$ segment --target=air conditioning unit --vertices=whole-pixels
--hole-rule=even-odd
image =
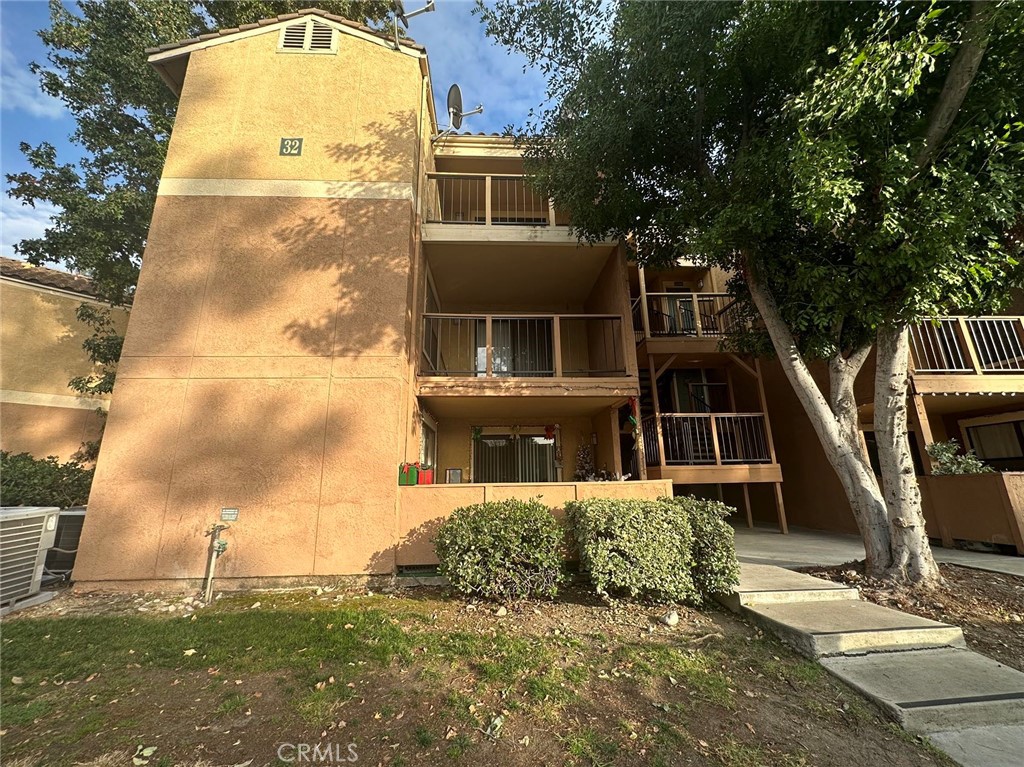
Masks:
[[[59,512],[57,507],[0,507],[0,604],[5,612],[14,608],[14,603],[39,593],[47,551],[54,546]]]
[[[86,507],[75,507],[61,510],[59,515],[54,546],[47,554],[45,564],[47,574],[67,574],[72,572],[84,523],[86,511]]]

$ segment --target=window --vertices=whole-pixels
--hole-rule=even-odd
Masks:
[[[421,420],[421,439],[420,460],[421,464],[436,468],[437,438],[436,428],[430,421],[425,418]]]
[[[332,53],[337,53],[337,34],[334,28],[321,22],[312,19],[287,26],[282,31],[278,48],[279,52]]]
[[[473,482],[483,483],[504,482],[552,482],[557,480],[555,439],[538,434],[490,433],[490,429],[485,431],[473,440]]]
[[[964,427],[968,442],[967,446],[973,449],[978,457],[993,468],[1002,471],[1024,471],[1024,421],[1018,420]]]

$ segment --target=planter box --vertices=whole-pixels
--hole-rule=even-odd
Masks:
[[[970,475],[948,475],[919,477],[922,497],[929,535],[941,537],[944,546],[952,546],[955,540],[968,540],[1014,546],[1019,555],[1024,555],[1024,473],[1013,472]]]

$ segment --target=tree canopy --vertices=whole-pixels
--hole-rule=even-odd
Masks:
[[[939,577],[930,553],[907,437],[908,325],[959,310],[982,313],[998,309],[1024,281],[1020,255],[1024,200],[1024,124],[1020,121],[1024,59],[1024,7],[1007,0],[917,3],[869,2],[600,2],[596,0],[501,0],[479,10],[491,36],[540,67],[548,78],[548,101],[516,132],[537,185],[567,211],[582,240],[613,238],[629,241],[640,264],[668,265],[680,257],[733,273],[729,288],[754,329],[732,339],[733,348],[760,353],[774,349],[844,488],[864,538],[869,572],[925,583]],[[880,486],[864,455],[853,383],[875,345],[874,418],[883,482]],[[807,361],[828,360],[829,391],[821,391]]]

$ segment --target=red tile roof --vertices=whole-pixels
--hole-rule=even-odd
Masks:
[[[95,297],[96,293],[92,280],[86,277],[52,269],[32,265],[26,262],[0,256],[0,275],[23,282],[67,291],[89,296]]]
[[[304,17],[304,16],[315,15],[336,22],[353,29],[379,37],[385,40],[394,40],[393,36],[385,34],[366,26],[316,8],[306,8],[293,13],[284,14],[252,23],[233,28],[223,29],[193,38],[145,49],[147,54],[153,54],[175,49],[257,28]],[[425,52],[425,47],[408,38],[401,38],[400,42],[404,46],[417,50]]]

